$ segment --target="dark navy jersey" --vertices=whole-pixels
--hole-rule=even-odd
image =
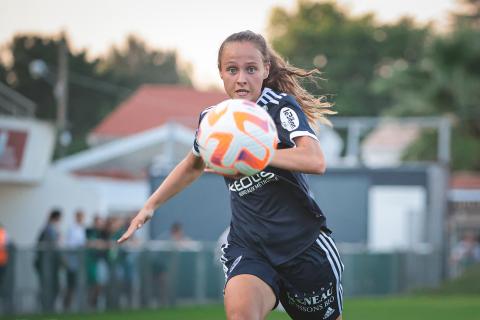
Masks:
[[[305,174],[269,166],[262,171],[254,175],[235,180],[225,177],[225,181],[230,193],[232,216],[230,232],[228,238],[228,243],[253,249],[268,259],[274,265],[279,265],[290,260],[304,251],[316,240],[322,228],[326,226],[324,215],[315,201],[307,183]],[[295,147],[294,137],[309,136],[317,140],[315,133],[309,125],[305,114],[293,97],[284,93],[277,93],[266,87],[256,103],[262,107],[269,113],[276,125],[279,141],[277,148],[281,149]],[[192,151],[195,155],[200,156],[196,137]],[[212,108],[207,108],[200,116],[200,122],[204,115]]]

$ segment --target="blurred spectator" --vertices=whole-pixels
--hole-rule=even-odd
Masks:
[[[185,235],[182,225],[178,222],[174,222],[171,226],[168,232],[168,240],[167,244],[163,241],[166,237],[165,232],[160,242],[164,242],[163,245],[167,245],[168,250],[154,250],[150,253],[152,261],[151,267],[153,280],[152,292],[156,299],[157,305],[174,305],[174,300],[176,287],[175,283],[179,266],[179,251],[186,250],[195,250],[199,248],[200,244]]]
[[[110,309],[117,309],[120,305],[120,298],[124,281],[125,272],[124,271],[123,265],[125,257],[125,251],[116,244],[116,240],[124,233],[124,220],[120,217],[112,216],[107,218],[106,228],[108,245],[108,252],[107,256],[108,268],[108,272],[107,303],[107,307]]]
[[[80,271],[82,250],[86,244],[86,229],[84,225],[85,214],[81,211],[77,211],[75,215],[75,220],[72,226],[68,230],[66,236],[66,247],[68,251],[65,256],[65,260],[67,272],[67,288],[64,299],[64,306],[65,310],[70,309],[74,293],[77,287],[79,271]]]
[[[4,281],[3,281],[6,271],[9,257],[8,252],[8,240],[9,242],[8,236],[6,230],[3,225],[0,224],[0,291],[3,287],[3,285]]]
[[[6,280],[5,282],[7,270],[9,259],[9,250],[8,246],[9,242],[8,236],[6,230],[3,225],[0,224],[0,300],[3,306],[3,301],[5,296],[5,292]]]
[[[46,224],[40,233],[37,243],[38,243],[34,265],[38,275],[40,292],[39,292],[41,305],[44,311],[51,312],[55,311],[55,304],[59,291],[59,273],[62,262],[61,255],[59,251],[60,237],[59,226],[62,215],[59,210],[52,210]]]
[[[182,225],[178,222],[174,222],[176,223],[173,223],[170,229],[170,239],[173,243],[174,247],[177,249],[198,249],[199,247],[199,243],[191,239],[185,235],[183,229]]]
[[[86,230],[87,242],[86,262],[87,268],[88,298],[89,304],[91,308],[96,309],[98,308],[99,298],[103,291],[108,278],[108,272],[106,260],[106,251],[108,245],[106,241],[105,221],[99,216],[95,216],[92,226]]]
[[[137,279],[138,281],[137,272],[137,265],[138,253],[140,242],[137,236],[132,237],[127,245],[119,247],[121,259],[122,279],[122,289],[121,291],[124,296],[126,300],[125,303],[127,307],[134,307],[134,284]],[[133,216],[127,217],[123,219],[123,224],[119,231],[123,233],[129,226],[130,222],[136,214],[136,211]]]
[[[464,270],[473,265],[480,262],[480,245],[477,239],[476,234],[472,231],[468,231],[464,233],[462,238],[453,249],[451,259],[454,265],[456,271],[455,275],[461,274]]]
[[[14,269],[13,264],[15,255],[14,254],[14,246],[10,238],[7,233],[6,228],[0,223],[0,312],[8,313],[13,312],[13,294],[12,294],[14,283]]]

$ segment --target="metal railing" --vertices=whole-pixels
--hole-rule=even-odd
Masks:
[[[107,249],[86,248],[81,250],[54,250],[46,248],[19,248],[11,250],[6,274],[1,284],[0,307],[0,314],[19,314],[69,312],[93,312],[107,310],[147,308],[158,308],[186,304],[221,303],[223,298],[224,274],[218,259],[219,255],[214,244],[196,242],[188,246],[180,247],[170,242],[152,242],[145,245],[134,247],[113,246]],[[433,287],[441,282],[441,263],[439,254],[430,250],[419,252],[374,253],[358,248],[347,247],[340,244],[339,247],[345,267],[343,282],[345,296],[377,295],[396,294],[422,287]]]

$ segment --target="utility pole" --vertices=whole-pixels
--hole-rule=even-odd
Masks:
[[[56,120],[57,132],[57,141],[59,149],[59,157],[63,157],[65,153],[65,148],[71,143],[71,137],[67,127],[68,94],[68,51],[64,35],[63,34],[59,44],[58,53],[58,72],[54,90],[57,107],[57,116]]]

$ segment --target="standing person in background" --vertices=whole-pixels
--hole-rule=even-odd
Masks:
[[[123,275],[122,292],[125,296],[125,304],[127,308],[134,307],[134,293],[135,285],[140,281],[137,268],[137,261],[141,244],[141,240],[137,237],[133,237],[127,246],[122,247],[119,249],[123,258],[121,262],[122,264]],[[122,225],[119,230],[119,234],[114,235],[117,237],[119,236],[128,229],[129,223],[134,216],[128,216],[123,218],[122,219]],[[118,238],[114,238],[115,241]]]
[[[9,260],[9,241],[7,232],[4,226],[0,222],[0,302],[3,302],[3,298],[5,297],[4,293],[6,281],[5,282],[6,276],[7,268]]]
[[[67,272],[67,289],[64,298],[64,310],[70,310],[73,297],[78,285],[78,278],[80,270],[83,267],[81,263],[83,261],[82,257],[86,242],[86,229],[84,225],[85,214],[81,211],[77,211],[75,215],[75,220],[68,230],[66,236],[66,240],[65,244],[68,251],[65,256],[65,260]]]
[[[454,276],[458,276],[462,274],[465,270],[474,265],[480,262],[480,244],[474,231],[472,230],[467,230],[462,236],[461,240],[457,243],[453,249],[451,256],[451,262],[453,263],[454,271]]]
[[[107,256],[108,278],[106,289],[106,304],[108,309],[117,309],[120,305],[120,301],[124,293],[125,272],[124,268],[125,256],[125,250],[117,245],[116,244],[115,240],[118,239],[125,230],[124,227],[125,224],[122,217],[116,216],[108,216],[106,224],[106,231],[108,247]]]
[[[41,232],[38,238],[37,254],[35,260],[35,268],[36,268],[39,280],[39,289],[40,300],[43,310],[47,312],[51,312],[55,311],[55,304],[60,288],[59,273],[62,263],[62,258],[59,249],[61,237],[59,227],[61,221],[62,215],[60,211],[55,209],[50,212],[48,220]]]
[[[8,247],[8,240],[9,242],[8,236],[6,230],[2,224],[0,224],[0,291],[3,287],[4,280],[3,282],[3,280],[5,275],[8,262],[9,258]]]
[[[186,236],[183,227],[181,223],[177,222],[173,223],[170,229],[170,239],[173,243],[174,247],[177,249],[195,249],[199,248],[198,242],[194,241],[190,237]]]
[[[343,265],[326,223],[326,217],[313,198],[304,174],[323,174],[326,166],[320,144],[310,125],[318,121],[328,122],[323,115],[332,113],[328,108],[330,104],[314,97],[302,88],[299,81],[314,76],[316,71],[307,71],[290,66],[277,53],[267,46],[265,39],[260,35],[247,30],[230,36],[222,43],[218,55],[218,68],[226,93],[233,99],[245,99],[256,103],[267,111],[275,122],[279,139],[278,147],[269,166],[253,177],[225,177],[225,182],[230,192],[232,216],[227,242],[223,247],[223,261],[226,278],[224,300],[227,319],[245,319],[254,320],[265,319],[269,313],[280,301],[289,315],[295,320],[340,320],[342,312],[342,293],[341,277]],[[202,175],[206,166],[200,155],[196,136],[193,149],[173,170],[146,202],[143,208],[132,221],[128,230],[118,241],[123,242],[152,217],[154,210]],[[249,181],[259,182],[249,193],[242,192],[241,186]],[[200,116],[200,120],[213,108],[208,108]]]
[[[181,242],[185,240],[189,240],[190,239],[186,237],[184,233],[182,225],[178,222],[174,222],[170,228],[170,239],[175,242]]]
[[[93,221],[93,225],[86,230],[87,244],[86,261],[88,292],[88,300],[90,308],[94,310],[98,309],[99,305],[99,299],[105,288],[108,269],[106,265],[106,251],[108,247],[108,244],[106,240],[105,221],[102,217],[96,214]]]

